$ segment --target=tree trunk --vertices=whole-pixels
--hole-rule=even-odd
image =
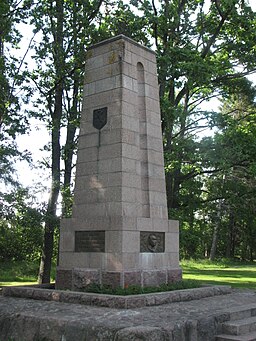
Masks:
[[[234,247],[233,249],[234,234],[234,230],[235,218],[233,213],[231,210],[229,217],[229,221],[227,235],[227,241],[226,246],[227,244],[225,256],[228,258],[232,258],[233,256]]]
[[[39,283],[49,283],[50,279],[54,242],[54,231],[58,224],[57,211],[57,204],[60,188],[60,157],[61,153],[60,140],[60,131],[62,112],[63,81],[64,65],[63,36],[63,0],[56,0],[56,20],[57,18],[56,28],[52,25],[52,31],[54,39],[53,51],[54,57],[54,62],[56,73],[56,84],[54,98],[54,109],[51,113],[52,125],[52,154],[51,177],[51,190],[49,198],[45,220],[44,242],[38,279]]]
[[[217,245],[218,239],[218,235],[220,228],[221,224],[222,210],[222,201],[220,200],[219,202],[217,214],[217,221],[214,227],[213,235],[212,239],[212,243],[211,247],[209,260],[212,261],[215,259],[216,255]]]
[[[77,68],[75,62],[75,70],[73,76],[73,85],[72,102],[70,110],[68,114],[68,119],[66,140],[65,144],[64,153],[64,162],[65,166],[64,171],[64,181],[62,193],[62,217],[68,217],[71,213],[72,206],[71,189],[71,182],[73,162],[74,151],[76,146],[75,139],[78,122],[79,113],[78,109],[79,103],[79,89],[81,84],[80,79],[81,70]],[[73,30],[72,38],[74,49],[74,54],[75,58],[79,55],[78,36],[77,28],[78,30],[77,13],[78,8],[76,3],[74,4],[73,15]]]

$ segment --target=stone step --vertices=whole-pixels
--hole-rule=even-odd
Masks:
[[[254,317],[244,318],[246,319],[232,321],[224,322],[222,325],[222,331],[224,334],[235,335],[241,335],[246,334],[251,332],[256,331],[256,316],[252,316]]]
[[[256,316],[256,306],[255,304],[251,304],[240,307],[239,307],[229,310],[229,316],[230,314],[229,320],[232,321],[236,320],[240,320],[252,317],[252,316]]]
[[[222,334],[218,335],[215,337],[215,341],[256,341],[256,332],[254,332],[244,335],[228,335]]]

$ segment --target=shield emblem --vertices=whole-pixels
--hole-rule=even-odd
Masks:
[[[107,107],[103,107],[105,108],[95,109],[93,112],[93,125],[96,129],[100,130],[101,129],[106,125],[107,121]]]

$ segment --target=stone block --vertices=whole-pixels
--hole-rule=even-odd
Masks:
[[[134,174],[139,174],[138,171],[138,163],[140,166],[140,162],[139,162],[135,160],[124,157],[123,156],[121,161],[122,165],[122,170],[127,173]]]
[[[71,288],[72,286],[72,270],[70,269],[64,269],[57,267],[56,278],[56,289],[61,290],[66,290]]]
[[[169,232],[175,233],[179,233],[179,221],[177,220],[169,220]]]
[[[86,70],[85,79],[85,83],[90,83],[93,79],[93,81],[97,81],[111,76],[116,76],[120,74],[120,64],[118,63],[112,63],[114,64],[105,65],[101,67],[96,69],[92,69]]]
[[[122,214],[123,216],[132,217],[135,215],[138,215],[139,205],[140,207],[139,203],[135,202],[134,203],[130,202],[123,202],[122,205]]]
[[[128,130],[129,129],[122,129],[122,139],[121,137],[122,143],[123,143],[131,145],[135,145],[135,146],[139,147],[140,143],[140,138],[138,134],[136,132]]]
[[[138,219],[137,217],[137,229],[140,231],[153,231],[153,220],[148,218],[139,217]]]
[[[76,168],[76,177],[88,175],[95,174],[97,174],[98,168],[98,162],[96,161],[92,161],[84,163],[85,162],[81,162],[78,160]]]
[[[167,282],[167,274],[166,270],[153,270],[149,271],[142,271],[142,279],[143,285],[144,287],[151,286],[159,286],[162,284],[168,283]]]
[[[110,158],[109,156],[109,159],[99,160],[98,163],[98,172],[101,173],[105,173],[120,172],[122,169],[122,160],[119,158]]]
[[[137,217],[133,216],[131,217],[123,216],[122,219],[122,226],[123,230],[129,231],[127,230],[133,231],[137,230]]]
[[[138,254],[139,249],[139,247],[136,251],[138,252],[123,252],[122,255],[122,267],[124,271],[131,271],[135,269],[138,270],[139,270],[138,267],[139,260],[138,262],[139,256],[139,252]]]
[[[116,144],[111,144],[107,145],[101,144],[101,145],[98,150],[98,153],[97,158],[101,160],[117,158],[121,158],[122,152],[122,144],[120,143],[114,143]]]
[[[121,253],[122,251],[122,230],[121,229],[117,230],[105,231],[106,239],[106,253]]]
[[[167,265],[172,268],[178,268],[179,266],[179,253],[175,252],[166,252],[165,255],[165,259],[166,265]]]
[[[109,286],[114,288],[117,287],[121,286],[121,274],[120,272],[116,272],[102,271],[102,284],[105,285]]]
[[[154,231],[158,231],[167,232],[168,230],[168,221],[167,219],[153,218],[152,217],[153,229]]]
[[[70,252],[74,251],[74,234],[72,230],[73,229],[68,229],[70,230],[66,232],[62,231],[62,233],[60,235],[60,248],[67,251],[67,252],[71,251]]]
[[[177,233],[167,233],[165,234],[166,242],[166,252],[179,252],[179,234]]]
[[[151,149],[148,153],[148,162],[149,162],[156,165],[161,165],[163,168],[164,160],[163,153],[158,151],[152,150]]]
[[[119,272],[123,270],[122,257],[122,253],[117,251],[116,252],[106,253],[104,255],[104,271],[110,271]]]
[[[109,130],[122,129],[123,125],[122,124],[122,117],[119,115],[114,115],[110,116],[108,120],[108,124]]]
[[[74,268],[73,271],[73,285],[72,289],[76,291],[85,290],[86,290],[86,288],[92,284],[100,284],[100,274],[99,270],[88,269],[78,268]]]
[[[123,186],[122,189],[122,202],[129,203],[129,202],[131,203],[138,202],[137,197],[137,189],[132,187],[127,187]]]
[[[98,148],[96,147],[89,147],[87,148],[78,150],[78,158],[80,163],[83,163],[93,161],[97,161],[98,159]]]
[[[151,191],[150,194],[150,203],[153,205],[160,205],[165,206],[166,204],[166,193],[164,192],[159,192]]]
[[[118,216],[122,216],[123,205],[121,201],[119,202],[110,202],[106,203],[106,215],[109,216],[115,215]]]
[[[168,214],[167,207],[164,205],[165,206],[155,205],[152,204],[150,208],[150,216],[153,218],[157,218],[166,219],[168,218]]]
[[[167,272],[167,279],[168,283],[172,283],[177,282],[182,280],[182,270],[180,268],[176,269],[175,268],[173,269],[168,269]]]
[[[104,55],[98,55],[98,56],[87,58],[86,63],[86,70],[96,69],[101,67],[104,66]]]
[[[140,239],[139,235],[139,231],[129,231],[123,230],[122,235],[122,249],[124,253],[131,252],[129,253],[139,252]]]
[[[122,128],[136,133],[139,134],[140,130],[140,124],[138,119],[134,117],[126,116],[128,115],[123,115],[122,118]]]
[[[124,272],[124,288],[128,288],[130,286],[134,285],[141,286],[141,271],[129,271]]]
[[[85,96],[84,102],[86,105],[88,111],[90,108],[94,108],[94,109],[106,106],[113,105],[113,103],[122,101],[121,100],[121,88],[117,88],[110,91],[108,91],[102,92],[100,96],[97,94],[93,94],[89,96]]]
[[[99,144],[99,136],[98,132],[94,132],[96,133],[84,134],[86,135],[80,135],[79,140],[79,149],[84,149],[90,147],[97,147]]]
[[[102,131],[100,135],[100,139],[101,147],[109,145],[117,144],[122,142],[122,130],[120,129],[116,129],[114,130],[108,130]]]
[[[74,217],[79,217],[80,220],[88,218],[86,217],[91,217],[106,216],[108,208],[106,203],[104,202],[101,203],[97,202],[95,203],[86,203],[86,205],[79,205],[75,203],[74,203],[72,212]]]
[[[159,99],[159,95],[158,88],[155,87],[148,84],[145,84],[145,96],[148,97],[149,97],[156,100]]]
[[[166,188],[165,179],[153,178],[149,177],[148,180],[149,185],[149,189],[150,191],[159,192],[165,193],[166,192]]]
[[[91,95],[96,93],[96,82],[91,82],[84,85],[84,95],[87,96]]]
[[[92,94],[106,92],[110,90],[113,90],[120,87],[121,85],[121,79],[119,75],[115,76],[114,76],[102,79],[95,82],[95,88],[94,86],[95,91],[90,94]]]
[[[79,205],[91,203],[97,203],[98,199],[98,193],[99,195],[99,196],[104,195],[104,189],[98,189],[93,190],[93,189],[82,190],[78,190],[76,189],[74,193],[75,193],[75,197],[74,202],[75,205]]]

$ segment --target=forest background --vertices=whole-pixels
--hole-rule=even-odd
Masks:
[[[164,0],[160,1],[136,0],[125,1],[91,0],[2,0],[0,4],[0,175],[1,188],[0,197],[0,261],[28,260],[40,263],[39,282],[49,282],[52,262],[57,256],[60,217],[71,216],[77,140],[79,130],[86,47],[118,34],[124,34],[156,51],[158,72],[169,218],[180,220],[180,253],[182,258],[234,258],[253,261],[256,257],[256,134],[255,87],[249,78],[256,72],[256,13],[246,0]],[[38,161],[33,160],[31,152],[36,141],[31,140],[31,150],[22,150],[17,142],[20,135],[29,134],[35,123],[46,126],[50,139],[43,145],[44,156]],[[50,181],[49,189],[41,177],[36,184],[25,187],[18,179],[16,165],[25,160],[35,172],[40,168]],[[23,25],[29,25],[32,35],[24,50]],[[37,131],[37,140],[45,137]],[[25,54],[17,53],[23,49]]]

